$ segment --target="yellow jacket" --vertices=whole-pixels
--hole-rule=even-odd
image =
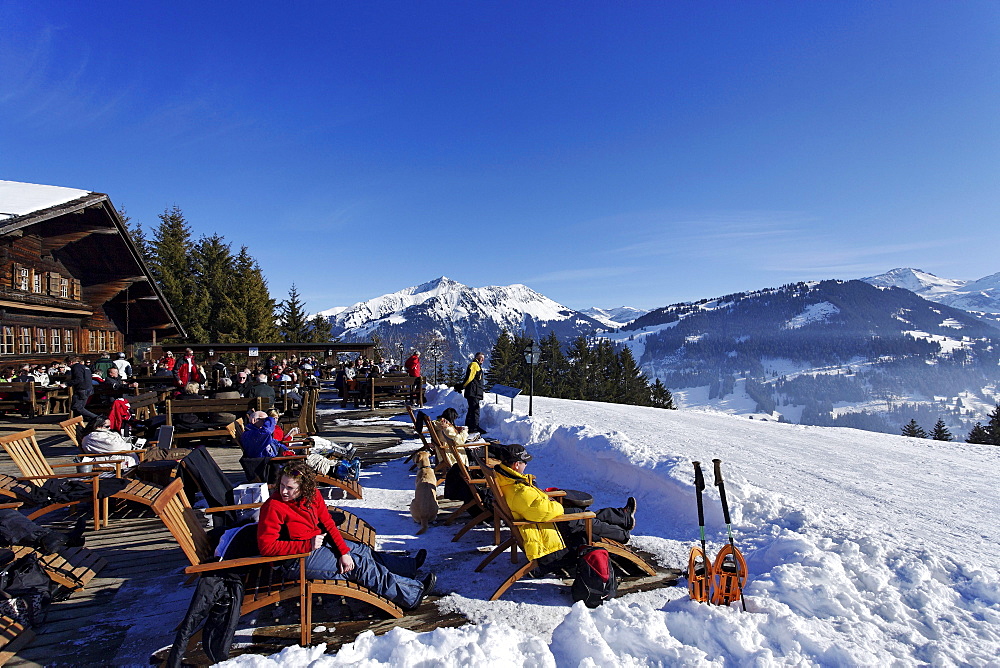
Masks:
[[[549,520],[564,514],[563,506],[534,485],[534,476],[520,474],[504,465],[498,464],[494,468],[498,485],[515,520],[523,520],[541,523],[537,525],[519,527],[527,558],[532,561],[566,547],[560,533]]]

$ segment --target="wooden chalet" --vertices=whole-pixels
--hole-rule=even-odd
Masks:
[[[160,291],[108,195],[81,190],[0,180],[0,367],[25,363],[50,363],[75,353],[92,359],[100,352],[131,351],[136,343],[155,342],[159,338],[185,336],[181,324]]]

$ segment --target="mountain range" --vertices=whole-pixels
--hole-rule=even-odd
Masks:
[[[911,291],[926,299],[967,311],[983,320],[1000,327],[1000,272],[972,281],[966,281],[941,278],[922,270],[909,268],[897,268],[880,275],[861,279],[873,285],[881,287],[900,287]]]
[[[800,283],[667,306],[647,312],[628,307],[574,311],[523,285],[469,287],[445,277],[353,305],[326,310],[335,336],[347,340],[371,339],[376,334],[395,359],[415,347],[428,350],[431,337],[443,341],[442,362],[463,361],[480,349],[488,354],[501,330],[522,332],[539,339],[554,331],[564,343],[578,336],[603,337],[630,348],[648,378],[660,378],[683,407],[703,407],[805,424],[842,425],[895,433],[911,416],[932,424],[939,416],[959,435],[993,408],[1000,383],[1000,274],[973,281],[946,280],[916,269],[899,269],[861,280]]]

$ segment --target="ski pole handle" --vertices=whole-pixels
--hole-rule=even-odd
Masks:
[[[720,497],[723,509],[725,523],[728,525],[731,523],[727,499],[725,492],[724,482],[721,471],[721,459],[713,459],[715,478],[715,485],[719,487]]]
[[[695,472],[695,481],[697,506],[699,525],[701,528],[703,542],[704,540],[704,512],[703,507],[702,492],[705,488],[705,484],[700,462],[697,461],[693,462]]]

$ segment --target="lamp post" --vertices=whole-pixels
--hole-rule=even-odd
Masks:
[[[525,361],[530,365],[530,377],[529,410],[529,416],[533,416],[534,371],[535,365],[541,361],[541,349],[537,342],[533,341],[524,350]]]

